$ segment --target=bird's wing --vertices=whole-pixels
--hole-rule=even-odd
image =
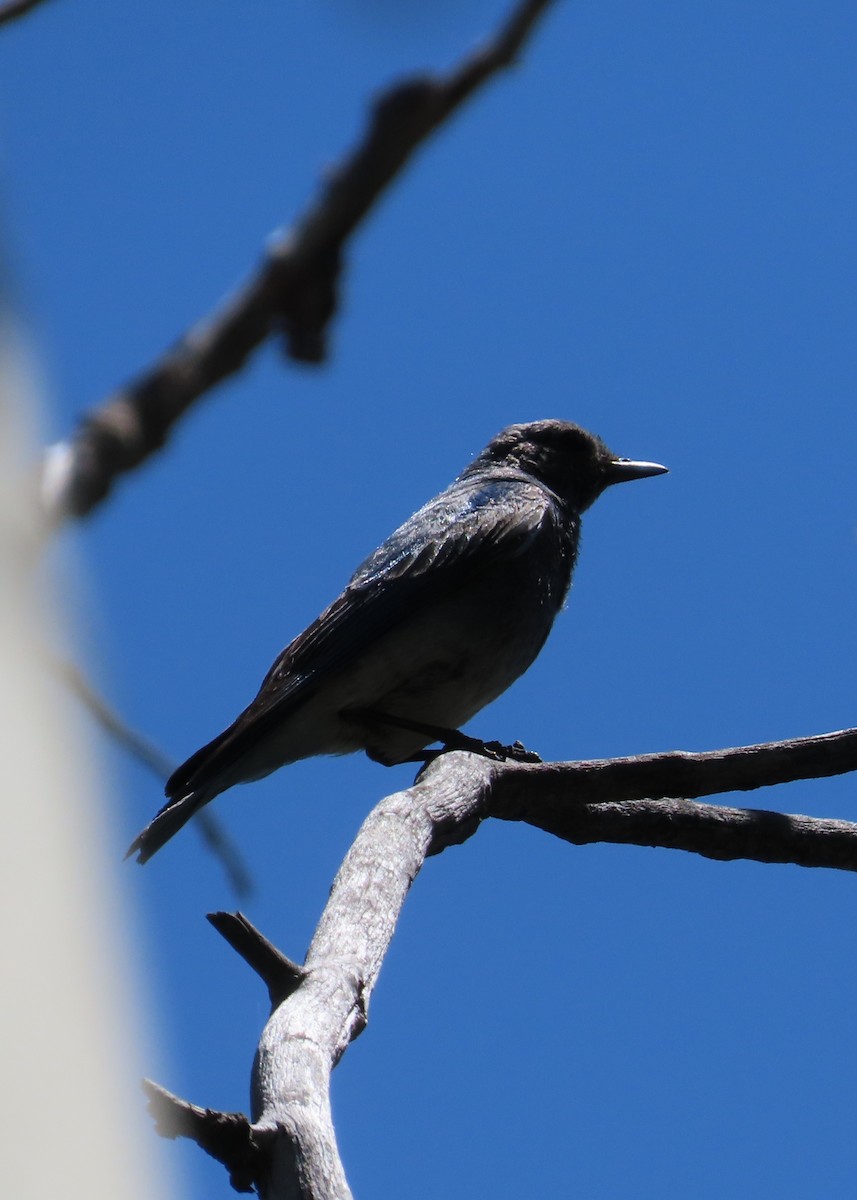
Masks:
[[[327,677],[358,657],[373,641],[420,608],[430,606],[436,596],[447,596],[473,571],[481,572],[499,561],[515,559],[560,520],[555,497],[534,481],[512,474],[459,480],[412,516],[360,566],[344,592],[281,653],[266,676],[257,695],[229,729],[183,764],[167,783],[167,796],[180,795],[227,759],[232,763],[252,749],[294,709],[317,691]]]
[[[377,638],[421,607],[430,605],[436,596],[446,596],[472,571],[483,571],[500,561],[516,558],[557,518],[554,499],[538,484],[512,477],[454,485],[412,516],[359,567],[343,594],[282,652],[264,681],[254,704],[266,708],[280,703],[311,675],[313,683],[355,658]]]

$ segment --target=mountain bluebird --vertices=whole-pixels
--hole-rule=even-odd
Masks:
[[[233,785],[262,778],[285,764],[311,756],[359,751],[388,766],[412,759],[434,741],[466,745],[454,731],[517,680],[537,656],[567,595],[578,550],[581,514],[612,484],[663,473],[662,465],[617,458],[598,438],[563,420],[544,420],[508,427],[498,434],[455,481],[396,530],[358,569],[341,595],[278,656],[255,698],[230,727],[186,761],[166,783],[167,803],[128,849],[144,863],[204,805]]]

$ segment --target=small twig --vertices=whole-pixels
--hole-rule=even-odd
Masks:
[[[127,724],[90,685],[76,666],[70,662],[54,661],[54,670],[105,731],[134,758],[150,771],[162,785],[173,771],[175,764],[156,746]],[[246,898],[253,890],[252,880],[239,851],[223,829],[217,818],[207,811],[201,811],[193,820],[204,842],[220,863],[236,896]]]
[[[227,1113],[199,1107],[181,1099],[152,1081],[143,1079],[142,1086],[148,1098],[148,1108],[156,1123],[156,1130],[161,1136],[172,1139],[183,1137],[193,1140],[207,1153],[227,1167],[233,1189],[243,1192],[253,1192],[258,1181],[264,1174],[266,1136],[252,1128],[246,1116],[240,1113]]]
[[[6,0],[5,3],[0,4],[0,25],[10,22],[23,16],[43,2],[43,0]]]
[[[232,913],[221,912],[207,913],[207,919],[229,944],[260,977],[267,986],[272,1008],[281,1003],[297,989],[306,976],[305,969],[285,956],[240,912]]]
[[[483,83],[513,62],[542,13],[554,0],[524,0],[493,39],[446,76],[413,78],[389,89],[374,106],[364,138],[348,159],[329,176],[316,202],[295,226],[273,242],[254,276],[219,309],[188,331],[161,359],[85,418],[72,440],[49,448],[43,465],[41,487],[44,508],[51,523],[86,514],[107,497],[120,474],[132,470],[165,444],[173,425],[200,396],[243,367],[249,356],[273,333],[284,332],[291,356],[303,361],[320,361],[326,354],[326,331],[337,306],[336,293],[345,243],[423,141]]]

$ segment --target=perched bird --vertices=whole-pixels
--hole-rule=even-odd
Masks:
[[[535,660],[567,595],[578,550],[581,515],[609,485],[666,472],[660,465],[617,458],[598,438],[563,420],[545,420],[504,428],[452,484],[401,525],[358,569],[341,595],[276,658],[256,697],[231,726],[181,765],[166,784],[167,803],[127,851],[144,863],[204,805],[233,785],[262,778],[281,766],[310,756],[362,751],[387,766],[412,759],[433,742],[462,745],[454,731],[505,690]]]

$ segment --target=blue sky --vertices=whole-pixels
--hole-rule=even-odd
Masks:
[[[360,560],[508,422],[557,415],[597,431],[620,454],[668,463],[671,475],[608,494],[588,516],[573,595],[537,665],[471,726],[479,735],[522,740],[550,759],[709,748],[816,733],[854,724],[857,384],[857,159],[857,9],[844,2],[575,1],[550,13],[517,69],[487,88],[412,164],[352,245],[330,363],[299,368],[272,346],[195,410],[164,453],[120,487],[110,504],[65,538],[87,580],[77,614],[83,660],[124,716],[178,761],[220,730],[252,696],[272,658],[337,592]],[[372,1003],[369,1029],[336,1069],[332,1099],[345,1166],[356,1196],[514,1195],[806,1197],[853,1191],[857,882],[849,876],[610,846],[575,849],[532,829],[498,824],[429,863],[413,889]],[[324,171],[356,140],[371,95],[402,73],[449,66],[508,11],[503,5],[324,2],[116,6],[57,0],[0,33],[0,178],[20,310],[31,331],[50,401],[48,437],[67,435],[80,414],[145,365],[249,273],[267,236],[303,210]],[[192,828],[146,867],[117,870],[156,1037],[150,1074],[172,1090],[210,1107],[245,1109],[250,1062],[266,1009],[263,989],[202,918],[236,903]],[[220,798],[214,807],[252,866],[257,891],[241,908],[290,956],[303,956],[339,861],[372,804],[411,778],[354,757],[306,762]],[[113,862],[161,802],[156,782],[106,744],[111,805],[103,852]],[[854,817],[854,781],[845,777],[756,794],[753,804],[820,815]],[[225,1173],[188,1143],[162,1148],[189,1200],[228,1194]]]

